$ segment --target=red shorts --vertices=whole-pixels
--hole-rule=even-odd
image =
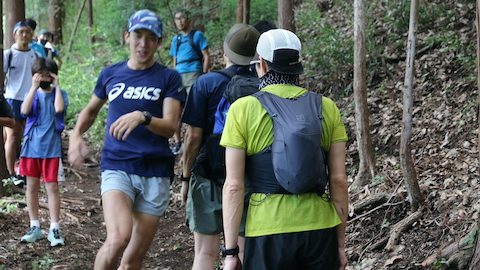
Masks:
[[[58,182],[59,158],[28,158],[22,157],[20,160],[19,171],[20,175],[36,178],[40,178],[40,176],[43,176],[43,182]]]

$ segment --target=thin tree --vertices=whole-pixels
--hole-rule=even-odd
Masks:
[[[71,35],[67,48],[67,53],[70,53],[72,48],[76,33],[80,20],[81,17],[86,4],[87,0],[84,0],[82,3],[77,15],[75,21]],[[68,58],[68,55],[67,56]]]
[[[478,0],[476,2],[476,20],[477,42],[477,79],[478,101],[477,112],[480,112],[480,28],[479,30],[480,24],[480,1]],[[473,270],[480,269],[480,239],[479,234],[477,231],[476,241],[476,245],[474,253],[472,259],[470,263],[469,270]],[[477,228],[480,228],[480,219],[477,223]],[[480,129],[480,116],[478,119]],[[479,134],[479,143],[480,141],[480,132]]]
[[[88,0],[87,4],[88,16],[88,29],[90,40],[90,44],[93,44],[95,41],[95,37],[93,31],[94,18],[93,17],[93,5],[92,0]]]
[[[295,32],[294,16],[294,1],[292,0],[278,0],[278,22],[279,28],[281,28],[289,30],[293,32]]]
[[[7,169],[5,158],[5,154],[4,147],[0,147],[0,179],[4,179],[8,177],[9,173]],[[3,30],[3,20],[4,19],[0,20],[0,40],[3,40],[4,35]],[[0,196],[4,196],[4,190],[3,183],[0,183]],[[3,141],[3,127],[0,127],[0,141],[4,142]],[[0,81],[3,82],[4,80],[4,73],[0,71]],[[3,1],[0,1],[0,11],[3,15]],[[3,66],[3,57],[0,57],[0,66],[4,67]],[[4,85],[2,82],[1,87],[2,94],[4,91]],[[3,56],[3,46],[1,52]]]
[[[7,28],[7,47],[10,47],[15,41],[14,42],[14,37],[12,33],[14,28],[14,26],[18,21],[26,19],[25,18],[25,4],[24,0],[8,0],[7,3],[7,10],[8,16],[7,14],[8,19]]]
[[[242,0],[237,0],[236,17],[236,22],[238,23],[242,23],[243,21],[244,3],[244,1]]]
[[[365,23],[364,5],[363,0],[354,0],[354,36],[355,40],[354,53],[354,85],[353,83],[355,106],[356,138],[359,156],[359,168],[354,183],[351,185],[356,188],[367,185],[374,176],[375,172],[375,162],[370,131],[369,114],[367,101],[366,70],[366,57],[365,34]]]
[[[243,23],[248,24],[250,23],[250,0],[243,0]]]
[[[412,123],[413,99],[412,95],[414,82],[414,70],[415,54],[416,38],[418,9],[418,0],[411,0],[410,16],[409,29],[407,46],[406,69],[403,97],[403,122],[400,146],[400,161],[402,173],[403,174],[412,210],[415,211],[423,204],[423,197],[418,184],[414,161],[412,156],[410,140],[412,132]]]
[[[63,44],[63,25],[65,14],[65,9],[63,0],[49,0],[49,5],[48,9],[49,13],[49,28],[52,32],[54,36],[54,43],[57,44]]]

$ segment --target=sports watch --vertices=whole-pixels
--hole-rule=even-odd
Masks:
[[[152,117],[151,113],[147,111],[143,111],[142,113],[143,113],[145,120],[142,124],[143,125],[148,126],[150,123],[152,119]]]
[[[221,250],[222,257],[231,256],[235,256],[239,254],[239,247],[238,245],[234,248],[230,249],[226,249],[224,245],[223,247],[222,245]]]

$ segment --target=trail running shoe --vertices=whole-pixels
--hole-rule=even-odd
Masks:
[[[42,232],[40,228],[36,226],[32,226],[28,231],[21,239],[21,242],[24,243],[32,243],[38,241],[42,236]]]
[[[64,240],[63,236],[62,238],[58,229],[53,229],[49,231],[48,238],[47,238],[50,243],[50,244],[52,247],[59,246],[64,246]]]

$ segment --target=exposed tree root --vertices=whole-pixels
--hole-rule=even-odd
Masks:
[[[419,208],[418,210],[411,214],[410,215],[393,226],[389,239],[385,247],[386,251],[392,251],[397,244],[401,234],[405,231],[416,221],[420,218],[423,213],[423,208]]]

